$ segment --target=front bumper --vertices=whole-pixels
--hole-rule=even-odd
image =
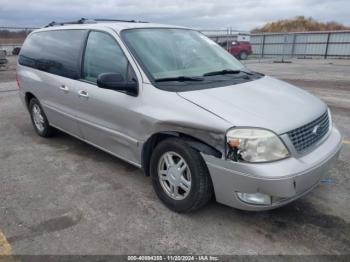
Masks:
[[[337,160],[342,144],[342,137],[339,131],[333,126],[328,136],[317,148],[305,155],[297,158],[293,156],[289,158],[275,162],[254,164],[240,163],[217,158],[208,155],[202,154],[210,173],[214,188],[216,200],[220,203],[233,207],[245,210],[266,210],[275,208],[286,204],[302,196],[312,190],[327,174],[333,163]],[[237,197],[237,192],[248,193],[262,193],[272,196],[272,199],[278,199],[270,205],[258,205],[245,203]]]

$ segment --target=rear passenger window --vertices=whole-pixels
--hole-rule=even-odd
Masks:
[[[31,35],[25,42],[20,54],[19,60],[19,64],[54,74],[74,79],[78,79],[80,76],[80,54],[87,31],[85,30],[58,30],[56,31],[52,31],[38,32]]]
[[[127,80],[127,72],[128,64],[127,59],[123,53],[121,49],[114,38],[109,35],[105,33],[92,31],[89,35],[86,47],[84,59],[83,72],[83,79],[96,83],[98,75],[102,73],[120,73]]]

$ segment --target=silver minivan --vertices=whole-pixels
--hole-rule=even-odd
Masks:
[[[342,136],[332,122],[330,110],[325,103],[309,93],[282,81],[249,70],[221,47],[199,32],[188,28],[130,21],[103,21],[82,19],[75,23],[53,23],[42,29],[36,30],[27,37],[18,59],[17,76],[21,98],[29,111],[35,131],[42,137],[49,137],[58,129],[143,169],[146,176],[151,176],[156,194],[167,207],[178,212],[188,212],[200,208],[212,198],[225,205],[246,210],[268,210],[284,205],[306,194],[316,186],[337,159],[342,143]]]

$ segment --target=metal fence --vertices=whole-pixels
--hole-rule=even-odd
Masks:
[[[294,57],[303,58],[310,58],[314,57],[327,58],[331,58],[335,57],[340,58],[350,58],[350,30],[346,31],[311,32],[281,33],[268,33],[250,34],[250,41],[253,52],[252,57],[266,58],[275,57],[290,58]],[[224,30],[200,30],[206,35],[218,43],[225,41],[236,40],[238,35],[249,35],[249,33],[230,29]]]
[[[329,57],[350,58],[350,31],[331,31],[329,32],[312,32],[290,33],[274,33],[252,34],[250,39],[251,41],[254,56],[261,57],[273,57],[277,56],[307,58],[316,57],[331,58]]]

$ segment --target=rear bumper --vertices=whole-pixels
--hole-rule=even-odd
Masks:
[[[328,136],[316,149],[306,155],[299,158],[291,157],[284,160],[269,163],[257,164],[250,164],[238,163],[217,158],[207,155],[203,155],[211,176],[217,201],[223,204],[233,207],[245,210],[266,210],[275,208],[286,204],[304,195],[313,189],[327,174],[333,163],[337,160],[342,144],[342,136],[334,126]],[[260,193],[269,195],[275,200],[269,205],[257,205],[244,202],[238,198],[237,192],[246,193]]]

